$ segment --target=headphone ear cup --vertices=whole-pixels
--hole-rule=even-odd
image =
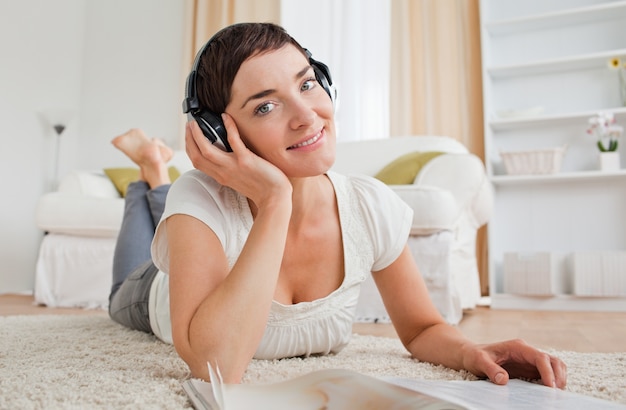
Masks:
[[[310,62],[314,70],[315,75],[318,82],[323,88],[329,96],[334,106],[336,100],[337,94],[336,89],[332,82],[329,68],[325,64],[311,58],[310,57]]]
[[[205,137],[209,139],[213,144],[222,142],[221,143],[226,151],[232,151],[227,139],[227,133],[222,120],[219,116],[208,110],[201,109],[195,113],[192,113],[192,117],[196,120]]]

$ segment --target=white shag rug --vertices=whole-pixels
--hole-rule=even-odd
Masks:
[[[93,409],[106,408],[171,409],[192,408],[179,382],[189,377],[187,367],[172,347],[147,334],[126,329],[104,316],[96,315],[0,316],[0,409]],[[268,361],[253,360],[244,377],[244,383],[274,382],[323,368],[339,368],[355,370],[368,375],[416,378],[430,380],[476,380],[473,375],[419,362],[410,358],[397,339],[355,335],[350,344],[338,355]],[[621,403],[626,405],[626,353],[601,354],[552,351],[567,363],[569,377],[567,390]]]

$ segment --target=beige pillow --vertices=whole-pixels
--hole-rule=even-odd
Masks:
[[[132,167],[126,167],[124,168],[108,168],[104,169],[104,172],[115,186],[122,197],[126,196],[127,189],[129,184],[138,180],[139,178],[139,169]],[[176,167],[169,167],[168,171],[171,182],[174,182],[180,175],[180,173]]]
[[[403,185],[412,184],[422,167],[430,160],[440,155],[444,154],[444,152],[436,152],[413,152],[400,156],[386,166],[374,176],[376,178],[388,185]]]

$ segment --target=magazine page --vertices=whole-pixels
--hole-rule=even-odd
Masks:
[[[331,410],[375,409],[402,410],[416,409],[435,410],[456,410],[469,409],[458,400],[446,400],[373,377],[346,370],[333,369],[313,372],[293,379],[274,384],[260,385],[238,384],[221,384],[221,401],[214,398],[216,388],[209,383],[194,379],[184,382],[183,386],[196,409],[227,410],[249,409],[288,410],[317,410],[321,408]]]
[[[504,386],[496,385],[486,380],[478,381],[447,381],[419,380],[404,378],[383,378],[389,382],[418,391],[427,392],[431,395],[449,400],[462,400],[468,408],[490,410],[510,409],[521,410],[551,409],[586,410],[590,409],[599,410],[626,409],[623,405],[605,400],[566,391],[516,379],[511,380]]]

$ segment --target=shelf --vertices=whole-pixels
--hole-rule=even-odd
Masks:
[[[626,108],[620,105],[613,77],[607,65],[612,57],[626,57],[626,40],[624,28],[626,23],[626,0],[593,0],[576,2],[560,1],[556,2],[480,0],[482,17],[501,16],[494,19],[481,21],[485,163],[490,180],[494,187],[494,212],[489,222],[489,270],[492,308],[501,309],[612,311],[626,312],[626,297],[590,297],[562,294],[545,297],[502,293],[504,280],[503,257],[508,249],[557,249],[564,252],[594,250],[615,246],[626,249],[626,224],[621,216],[626,208],[626,168],[611,172],[596,170],[597,150],[585,136],[584,131],[588,126],[588,119],[600,112],[614,113],[618,125],[626,125]],[[568,145],[568,155],[561,172],[541,175],[505,175],[500,152],[523,148],[529,150]],[[589,212],[595,212],[593,220],[588,218]],[[621,146],[620,150],[623,159],[625,147]],[[564,291],[569,287],[555,287]]]
[[[502,131],[514,129],[518,129],[524,127],[551,126],[568,123],[574,120],[585,120],[601,111],[604,112],[611,112],[616,116],[626,115],[626,107],[619,107],[621,108],[606,109],[602,109],[590,111],[585,111],[552,115],[547,115],[493,120],[488,123],[492,130],[497,131]]]
[[[497,309],[531,310],[566,311],[585,311],[626,312],[626,297],[583,297],[571,295],[560,295],[544,297],[504,294],[489,295],[491,300],[490,308]]]
[[[500,175],[492,176],[491,180],[494,185],[499,186],[524,185],[559,183],[570,181],[572,182],[583,181],[604,180],[614,178],[624,178],[626,181],[626,168],[616,172],[594,171],[566,172],[562,173],[539,175]]]
[[[486,69],[487,73],[493,78],[502,78],[526,75],[531,75],[554,72],[559,72],[607,67],[608,60],[617,56],[626,56],[626,49],[615,49],[601,52],[555,59],[539,61],[524,64],[490,67]]]
[[[620,18],[626,16],[626,1],[618,1],[616,2],[554,12],[540,14],[517,18],[487,22],[485,23],[485,27],[488,33],[493,34],[511,34],[561,26],[578,24],[605,19],[611,19]]]

